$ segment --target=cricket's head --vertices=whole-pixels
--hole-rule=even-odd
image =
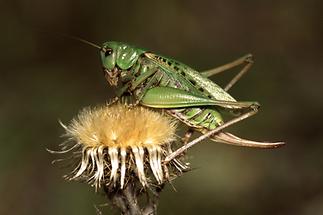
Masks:
[[[115,86],[117,85],[121,72],[129,70],[134,64],[137,60],[140,55],[145,51],[124,43],[111,41],[113,42],[105,42],[102,46],[100,52],[102,64],[103,66],[104,74],[110,85]]]

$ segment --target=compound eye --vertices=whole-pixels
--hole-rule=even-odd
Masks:
[[[107,48],[103,51],[106,51],[104,52],[105,56],[106,57],[110,56],[113,52],[113,50],[109,48]]]

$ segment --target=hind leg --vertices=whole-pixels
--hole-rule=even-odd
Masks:
[[[190,142],[183,146],[178,149],[169,155],[165,158],[165,163],[167,163],[181,154],[189,148],[200,142],[205,139],[213,135],[234,124],[252,116],[256,114],[258,110],[256,109],[252,109],[252,110],[240,116],[233,119],[214,129],[204,134]],[[277,143],[271,143],[265,144],[266,148],[269,148],[271,145],[272,147],[273,148],[278,146],[276,145],[281,145],[284,143],[279,142]],[[257,147],[264,148],[264,144],[255,145],[252,147]]]
[[[232,68],[236,67],[240,65],[245,64],[241,71],[233,77],[231,81],[225,86],[224,90],[227,91],[250,69],[253,63],[253,56],[250,54],[248,54],[234,61],[216,68],[201,72],[202,75],[206,77],[210,77],[212,76],[228,70]]]
[[[164,162],[167,163],[181,154],[189,148],[200,142],[205,139],[217,134],[223,130],[223,129],[243,120],[252,116],[256,114],[258,110],[259,109],[252,109],[252,110],[240,116],[235,118],[212,130],[204,134],[183,146],[172,153],[166,157]],[[230,134],[226,134],[224,135],[218,136],[219,140],[222,140],[223,143],[231,144],[239,146],[244,146],[262,148],[275,148],[281,146],[285,144],[284,142],[260,142],[250,141],[242,139]],[[230,140],[228,143],[229,139],[227,137],[233,138],[235,140],[234,143]]]

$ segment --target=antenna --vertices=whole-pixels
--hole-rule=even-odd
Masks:
[[[37,31],[42,33],[51,34],[49,35],[56,34],[54,35],[59,36],[67,38],[78,41],[82,43],[84,43],[96,48],[101,49],[102,49],[102,47],[94,43],[81,38],[76,36],[66,34],[59,32],[52,32],[41,29],[34,29]]]
[[[81,38],[76,36],[62,34],[62,36],[75,40],[79,41],[80,42],[84,43],[96,48],[101,49],[103,48],[98,45],[94,43]]]

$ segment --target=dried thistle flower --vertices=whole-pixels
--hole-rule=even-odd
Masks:
[[[165,157],[172,152],[171,148],[171,144],[175,139],[176,122],[164,114],[149,109],[137,106],[133,107],[118,103],[120,104],[107,105],[93,109],[87,108],[81,111],[77,117],[68,126],[62,125],[66,131],[65,136],[69,139],[61,145],[61,151],[57,152],[63,154],[72,153],[71,157],[74,168],[69,174],[64,177],[70,180],[79,180],[86,181],[97,188],[103,186],[110,186],[124,188],[127,182],[138,180],[144,188],[150,184],[161,184],[170,179],[170,174],[175,175],[174,172],[178,173],[188,168],[188,167],[175,158],[165,166],[162,161]]]

